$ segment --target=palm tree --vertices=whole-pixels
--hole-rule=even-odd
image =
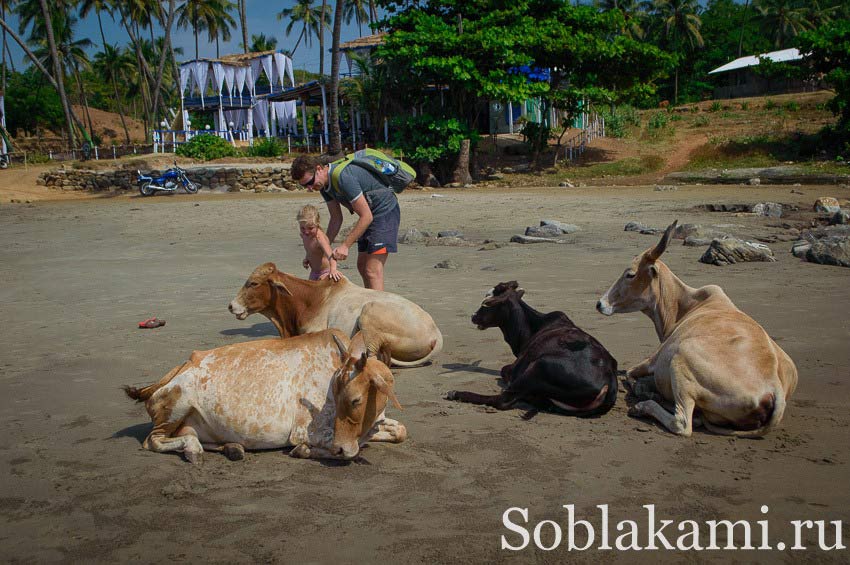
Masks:
[[[334,157],[342,153],[342,149],[341,134],[339,124],[339,107],[338,103],[339,95],[339,83],[340,51],[341,22],[343,13],[343,7],[345,0],[336,0],[333,24],[332,45],[331,82],[330,127],[329,154]]]
[[[759,11],[766,30],[773,36],[776,49],[783,47],[790,38],[794,37],[804,30],[812,28],[812,24],[809,20],[807,10],[803,4],[795,0],[756,0],[755,4]]]
[[[277,45],[277,40],[274,36],[268,37],[261,33],[258,35],[252,35],[251,38],[250,50],[246,50],[245,52],[262,52],[275,50]]]
[[[238,5],[242,35],[242,45],[245,53],[249,53],[248,46],[248,32],[247,23],[246,4],[246,0],[238,0]]]
[[[369,17],[364,4],[363,0],[347,0],[343,8],[343,16],[345,24],[351,24],[352,19],[356,20],[359,36],[363,37],[362,28],[362,22]]]
[[[645,34],[643,23],[647,15],[641,5],[646,3],[635,0],[596,0],[595,4],[597,8],[604,12],[615,10],[620,10],[624,18],[624,23],[623,27],[620,31],[624,36],[636,39],[643,39]]]
[[[125,75],[132,73],[133,69],[132,62],[115,46],[108,44],[104,44],[103,50],[95,55],[94,65],[98,73],[103,79],[108,81],[112,84],[115,101],[125,134],[126,143],[129,144],[130,140],[129,132],[126,124],[124,111],[122,102],[122,98],[119,93],[117,83],[122,80]]]
[[[106,45],[105,35],[103,29],[101,14],[103,12],[111,13],[113,1],[111,0],[80,0],[79,6],[78,6],[80,18],[85,18],[93,9],[95,12],[97,17],[100,33],[102,40],[102,45]]]
[[[320,37],[320,41],[323,41],[321,32],[324,29],[321,23],[328,21],[321,16],[328,10],[316,9],[313,5],[313,0],[297,0],[295,5],[291,8],[287,8],[281,11],[277,16],[278,20],[289,20],[285,30],[285,34],[288,38],[296,24],[301,27],[301,32],[295,46],[290,52],[294,55],[302,39],[309,48],[311,44],[313,36]],[[323,9],[327,7],[323,3]],[[320,60],[323,59],[323,54]]]
[[[43,20],[54,70],[54,77],[58,86],[58,91],[65,115],[68,129],[70,147],[76,150],[76,139],[71,109],[67,99],[66,91],[64,85],[63,72],[61,66],[51,17],[51,13],[46,0],[39,0],[43,16]],[[60,9],[59,6],[54,5],[55,8]]]
[[[210,19],[215,17],[216,11],[213,6],[213,3],[208,0],[185,0],[177,10],[177,29],[185,29],[192,28],[194,34],[195,44],[195,59],[199,59],[199,45],[198,41],[199,31],[207,29],[206,27],[207,23]]]
[[[235,20],[230,13],[237,6],[229,0],[208,0],[211,6],[211,9],[206,21],[206,27],[210,41],[215,41],[216,47],[216,58],[220,57],[220,50],[219,39],[226,41],[231,40],[231,28],[236,26]]]
[[[698,5],[696,0],[655,0],[653,7],[655,13],[659,18],[663,28],[662,32],[679,59],[686,44],[692,49],[696,47],[703,47],[704,43],[700,32],[701,20],[697,13]],[[678,104],[678,79],[680,62],[677,60],[675,71],[674,103]]]

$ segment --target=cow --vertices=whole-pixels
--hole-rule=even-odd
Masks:
[[[403,442],[407,434],[405,426],[383,415],[389,398],[400,409],[393,388],[393,375],[386,365],[368,354],[359,335],[351,340],[337,329],[284,339],[259,340],[229,345],[206,351],[195,351],[187,362],[176,367],[158,382],[143,388],[125,387],[125,392],[132,399],[144,403],[154,426],[142,446],[154,452],[179,451],[190,462],[199,463],[204,449],[223,452],[231,460],[243,459],[245,449],[273,449],[294,446],[289,455],[302,458],[354,459],[363,443],[370,441]]]
[[[257,312],[267,317],[277,328],[282,338],[333,328],[337,329],[350,336],[362,330],[370,353],[378,355],[400,367],[418,366],[425,363],[443,348],[442,334],[429,314],[411,301],[392,293],[362,288],[343,278],[336,282],[331,280],[309,281],[278,271],[274,263],[268,262],[259,266],[253,271],[228,307],[240,321]]]
[[[743,437],[760,437],[774,429],[782,419],[788,400],[796,388],[798,376],[795,364],[756,321],[737,308],[718,285],[690,288],[660,260],[677,225],[675,221],[666,230],[658,244],[637,256],[619,278],[598,301],[597,310],[604,315],[639,311],[651,317],[661,344],[651,356],[627,371],[627,377],[634,379],[650,375],[661,398],[674,404],[672,413],[654,399],[640,401],[631,408],[630,415],[653,417],[672,433],[688,437],[692,434],[695,408],[701,413],[702,424],[712,433]],[[636,393],[647,386],[644,379],[632,385]]]
[[[528,420],[541,410],[581,417],[597,416],[606,413],[615,404],[618,390],[617,362],[597,340],[577,327],[565,313],[556,311],[544,314],[535,310],[522,300],[525,291],[514,281],[499,284],[488,292],[480,307],[472,317],[472,322],[481,330],[498,326],[517,360],[501,368],[501,377],[506,386],[500,394],[484,395],[460,391],[449,391],[446,399],[491,406],[501,410],[509,409],[521,400],[533,406],[523,417]]]

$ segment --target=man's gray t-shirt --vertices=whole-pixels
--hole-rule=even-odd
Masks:
[[[373,216],[378,217],[394,209],[397,205],[397,198],[393,190],[382,183],[370,172],[355,164],[348,164],[341,172],[339,176],[339,191],[336,191],[330,183],[320,191],[325,201],[335,200],[352,212],[351,203],[361,196],[365,197]],[[329,181],[335,165],[331,164],[329,172]]]

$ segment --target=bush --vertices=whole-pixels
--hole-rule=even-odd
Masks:
[[[282,155],[284,151],[284,145],[276,138],[263,138],[260,140],[254,142],[254,145],[246,149],[246,155],[253,157],[278,157]]]
[[[631,106],[625,105],[616,107],[613,111],[603,112],[603,117],[605,121],[606,135],[619,138],[628,136],[628,126],[640,126],[640,116],[637,110]]]
[[[665,112],[656,112],[651,116],[647,125],[648,130],[653,131],[660,130],[664,128],[668,125],[670,120],[668,114]]]
[[[764,108],[766,110],[770,110],[774,109],[778,107],[778,105],[774,100],[770,99],[765,103]]]
[[[745,102],[747,101],[740,103],[740,107],[742,111],[747,111],[749,108],[749,102]]]
[[[720,102],[716,101],[711,104],[711,105],[708,109],[709,112],[716,112],[721,110],[722,106]]]
[[[695,118],[693,123],[694,127],[704,127],[709,125],[710,121],[709,117],[705,115],[700,115]]]
[[[788,111],[795,112],[800,110],[800,105],[795,101],[788,101],[783,105],[783,109],[787,110]]]
[[[175,152],[176,155],[205,161],[226,157],[232,157],[237,155],[236,149],[227,141],[215,135],[209,134],[202,134],[193,138],[189,141],[179,146]]]
[[[544,151],[548,146],[549,139],[553,137],[550,128],[542,124],[531,122],[527,122],[519,133],[523,138],[523,142],[527,145],[532,152],[537,151]]]

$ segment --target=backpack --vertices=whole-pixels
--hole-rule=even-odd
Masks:
[[[416,173],[412,166],[402,161],[392,158],[377,150],[367,148],[347,155],[342,159],[333,162],[334,167],[330,179],[331,186],[335,192],[339,193],[339,177],[344,168],[352,163],[372,173],[378,180],[396,193],[402,192],[416,177]]]

